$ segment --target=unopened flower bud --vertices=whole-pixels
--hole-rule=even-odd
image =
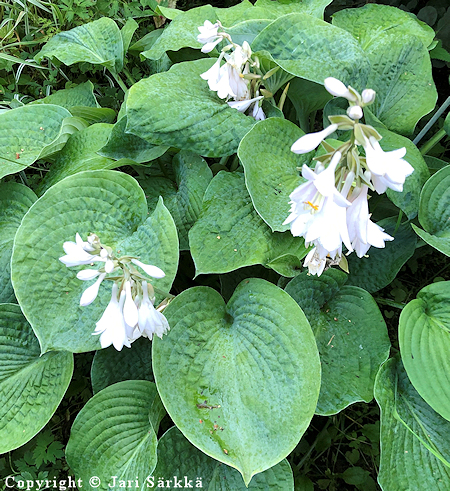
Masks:
[[[349,91],[348,87],[346,87],[344,83],[337,79],[333,77],[329,77],[324,80],[324,85],[327,91],[332,95],[339,97],[343,97],[350,101],[355,101],[356,99],[354,95]]]
[[[362,118],[363,116],[363,111],[361,107],[356,105],[357,106],[351,106],[347,109],[347,113],[350,118],[354,120],[358,120]]]
[[[363,103],[367,105],[373,103],[375,99],[376,93],[374,90],[370,89],[366,89],[362,92],[361,96]]]
[[[338,124],[332,124],[321,131],[304,135],[294,143],[291,147],[291,151],[298,154],[304,154],[309,152],[316,148],[322,141],[330,135],[338,128]]]

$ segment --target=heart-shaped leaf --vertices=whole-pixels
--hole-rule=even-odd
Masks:
[[[316,337],[322,365],[322,384],[316,413],[323,415],[335,414],[354,402],[361,401],[369,402],[372,400],[375,377],[381,364],[389,357],[390,343],[385,322],[373,298],[363,289],[345,285],[347,275],[339,270],[329,269],[319,277],[302,273],[289,282],[285,289],[300,306],[305,313]]]
[[[248,279],[239,284],[227,306],[216,291],[207,287],[192,288],[177,296],[164,312],[172,328],[164,340],[155,339],[153,343],[153,366],[155,378],[162,401],[176,425],[190,441],[208,455],[239,470],[247,486],[253,475],[268,469],[284,459],[296,445],[309,424],[315,408],[320,384],[320,365],[313,334],[304,315],[292,298],[276,286],[261,279]]]
[[[39,344],[30,326],[24,317],[18,305],[10,304],[0,304],[0,453],[5,453],[19,447],[28,441],[43,428],[55,412],[65,393],[72,377],[73,369],[73,355],[66,352],[51,352],[40,356]]]
[[[74,241],[76,232],[85,240],[89,233],[96,233],[104,244],[123,255],[139,256],[143,263],[159,266],[166,274],[164,278],[152,281],[155,287],[168,292],[178,269],[178,240],[175,225],[170,214],[161,201],[149,218],[144,192],[130,175],[108,170],[81,172],[60,181],[46,192],[30,209],[22,221],[15,238],[12,261],[12,282],[19,303],[40,341],[42,352],[61,349],[74,352],[91,351],[100,347],[99,338],[92,335],[97,320],[102,316],[111,296],[111,285],[103,281],[96,300],[88,307],[79,307],[80,297],[87,283],[77,279],[76,274],[80,267],[68,268],[58,260],[64,255],[63,242]]]
[[[147,381],[131,380],[115,384],[104,389],[91,398],[78,414],[71,429],[71,434],[66,449],[66,458],[77,479],[81,479],[83,483],[94,483],[89,479],[94,476],[98,479],[91,489],[99,489],[103,490],[124,488],[119,481],[130,480],[140,483],[139,489],[145,489],[145,480],[153,471],[156,465],[157,431],[164,412],[155,384]]]
[[[446,281],[428,285],[417,294],[417,298],[408,303],[401,313],[399,324],[399,341],[403,364],[410,379],[415,388],[428,404],[443,417],[450,421],[450,282]]]

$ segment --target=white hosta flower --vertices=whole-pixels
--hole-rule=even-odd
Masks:
[[[217,92],[218,97],[222,99],[232,97],[237,100],[249,99],[249,81],[248,81],[241,77],[242,72],[227,62],[221,66],[221,61],[224,54],[223,52],[218,59],[209,70],[200,75],[202,79],[207,80],[210,90]]]
[[[350,239],[353,247],[359,258],[363,257],[371,246],[381,248],[385,248],[385,242],[395,240],[391,236],[384,232],[382,228],[370,220],[367,195],[368,189],[368,185],[363,185],[358,195],[347,210],[347,221]]]
[[[101,273],[95,283],[86,289],[83,293],[80,299],[80,306],[87,306],[91,304],[96,298],[97,297],[100,285],[104,279],[106,275],[106,273]]]
[[[200,33],[197,37],[197,41],[205,45],[200,49],[204,53],[208,53],[214,49],[214,48],[223,38],[218,32],[218,28],[221,27],[220,21],[213,24],[210,21],[206,20],[203,26],[197,27]]]
[[[132,296],[131,285],[131,281],[125,281],[125,290],[126,296],[124,305],[123,310],[123,316],[126,324],[132,329],[138,324],[138,310],[136,305]],[[129,334],[133,333],[131,331]]]
[[[321,258],[317,248],[318,247],[314,247],[307,255],[304,262],[303,266],[308,267],[308,271],[310,274],[320,276],[323,272],[325,268],[326,264],[326,256]]]
[[[147,282],[142,282],[143,298],[139,310],[139,329],[143,336],[147,337],[151,340],[154,334],[161,338],[170,328],[167,320],[164,315],[155,308],[152,301],[149,299]]]
[[[256,97],[251,99],[234,101],[228,101],[227,103],[229,106],[234,108],[241,112],[245,112],[252,104],[264,98],[264,96],[258,96]]]
[[[347,114],[350,118],[354,120],[358,120],[362,118],[363,116],[363,111],[361,107],[357,105],[353,106],[350,106],[347,110]]]
[[[375,138],[372,135],[369,139],[365,138],[364,147],[366,155],[366,162],[368,169],[371,173],[371,176],[374,187],[378,194],[382,194],[389,188],[399,192],[403,191],[403,185],[407,176],[413,173],[414,169],[407,161],[403,159],[406,153],[405,147],[391,151],[385,152]]]
[[[119,301],[117,298],[117,293],[118,289],[116,284],[113,284],[111,299],[101,318],[96,324],[96,328],[92,335],[100,335],[100,341],[102,348],[106,348],[113,344],[116,350],[120,351],[124,346],[131,347],[126,332],[125,324],[122,311],[125,299],[125,291],[122,290]]]
[[[348,88],[344,83],[337,79],[333,77],[329,77],[324,80],[324,85],[327,91],[332,95],[338,97],[343,97],[352,102],[356,101],[356,97],[350,92]]]
[[[165,277],[165,273],[159,268],[155,266],[151,265],[148,265],[136,259],[131,259],[132,263],[138,266],[150,276],[154,278],[160,279]]]
[[[330,135],[338,128],[338,124],[332,124],[321,131],[307,134],[303,136],[295,142],[291,147],[291,151],[297,154],[302,154],[307,153],[313,150],[326,138]]]
[[[258,121],[267,119],[266,118],[265,114],[259,102],[255,102],[253,109],[252,116]]]
[[[86,251],[85,245],[90,246],[87,242],[83,242],[81,238],[77,232],[76,237],[76,242],[68,241],[64,242],[63,247],[66,255],[59,258],[60,261],[68,267],[89,264],[92,262],[101,261],[101,257],[97,255],[93,255]]]
[[[319,169],[318,174],[305,165],[302,168],[302,175],[308,180],[293,191],[290,196],[291,202],[290,214],[283,224],[291,224],[291,232],[293,236],[303,236],[307,243],[313,243],[321,245],[326,251],[330,252],[340,248],[343,241],[350,251],[351,245],[348,235],[345,208],[351,204],[335,188],[335,171],[341,157],[340,152],[336,152],[326,170]]]

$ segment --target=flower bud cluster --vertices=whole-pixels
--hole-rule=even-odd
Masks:
[[[200,33],[197,37],[198,41],[205,44],[200,51],[207,53],[213,50],[216,45],[225,39],[229,43],[222,49],[219,57],[212,67],[200,76],[208,82],[210,90],[217,92],[218,97],[226,100],[228,105],[243,113],[247,111],[258,121],[266,118],[261,106],[264,96],[259,94],[263,78],[262,74],[259,69],[259,59],[253,55],[249,45],[245,40],[242,46],[233,42],[229,34],[218,30],[223,28],[219,20],[214,24],[206,20],[203,26],[198,27]]]
[[[67,241],[62,245],[66,254],[59,260],[68,267],[101,263],[97,269],[83,269],[77,273],[77,279],[84,281],[89,281],[97,278],[95,282],[84,291],[80,299],[80,306],[88,306],[97,298],[100,285],[105,279],[113,281],[111,299],[102,316],[96,324],[94,335],[100,335],[100,342],[103,349],[113,344],[119,352],[124,346],[130,347],[132,342],[142,336],[151,339],[155,333],[159,338],[170,329],[167,320],[161,312],[168,303],[167,299],[156,308],[154,306],[155,299],[154,290],[149,280],[137,270],[136,266],[153,278],[162,278],[166,275],[160,268],[143,263],[133,256],[116,257],[110,247],[103,245],[96,234],[90,234],[85,242],[77,232],[75,242]],[[114,276],[106,277],[110,273],[114,273]]]
[[[304,164],[301,175],[308,181],[294,190],[290,196],[291,211],[284,224],[290,224],[291,233],[295,236],[303,236],[307,246],[314,246],[306,257],[304,265],[308,267],[310,273],[320,275],[328,265],[337,264],[347,271],[346,259],[342,254],[342,244],[346,247],[349,255],[354,250],[359,257],[363,257],[371,247],[384,248],[385,242],[393,240],[383,229],[370,220],[368,205],[368,189],[381,194],[390,189],[401,192],[406,178],[415,170],[404,158],[407,149],[402,148],[387,152],[383,151],[379,143],[382,137],[372,126],[360,123],[364,107],[373,103],[376,95],[372,89],[366,89],[360,94],[350,86],[346,86],[339,80],[329,77],[324,82],[325,87],[332,95],[346,98],[350,104],[346,115],[329,116],[330,125],[322,131],[305,135],[296,141],[291,148],[294,153],[303,154],[312,151],[321,143],[326,150],[326,154],[314,158],[317,162],[314,171]],[[350,139],[339,147],[335,148],[323,141],[338,129],[351,131]],[[359,147],[363,147],[365,155],[360,154]]]

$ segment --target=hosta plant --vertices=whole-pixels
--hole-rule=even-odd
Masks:
[[[450,282],[420,284],[410,301],[399,304],[376,293],[390,284],[419,247],[437,249],[442,264],[450,253],[450,170],[444,159],[437,173],[417,147],[416,128],[436,106],[437,93],[432,76],[429,50],[435,46],[433,30],[413,15],[392,7],[374,5],[338,11],[329,23],[322,20],[328,0],[244,1],[230,8],[199,7],[185,11],[159,6],[156,12],[171,21],[144,40],[134,39],[137,23],[129,20],[122,28],[106,17],[53,36],[34,59],[38,63],[50,60],[58,65],[100,65],[125,93],[120,111],[99,107],[90,81],[0,114],[0,262],[0,375],[1,395],[0,454],[23,446],[47,424],[64,395],[73,373],[73,354],[95,351],[91,375],[95,395],[84,405],[73,424],[64,455],[75,477],[84,489],[106,489],[191,486],[212,489],[301,489],[301,468],[294,483],[291,457],[314,415],[333,416],[355,402],[376,400],[381,410],[381,451],[378,482],[383,491],[450,488]],[[124,64],[131,46],[152,70],[151,76],[134,82]],[[379,304],[403,308],[397,325],[391,322],[389,335]]]

